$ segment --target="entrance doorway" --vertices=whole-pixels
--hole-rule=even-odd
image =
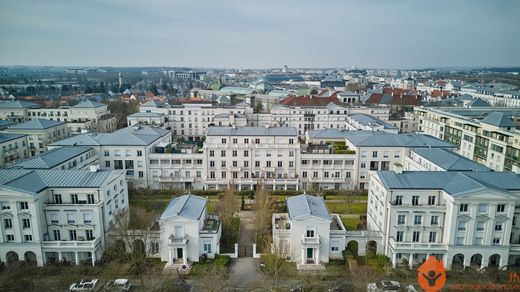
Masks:
[[[177,259],[182,259],[183,257],[183,248],[177,248]]]
[[[313,260],[313,248],[307,248],[306,258],[308,262],[312,262]]]

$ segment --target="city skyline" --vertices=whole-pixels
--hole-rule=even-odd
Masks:
[[[0,51],[0,65],[34,65],[140,67],[149,66],[232,68],[274,68],[286,64],[290,67],[348,67],[395,68],[454,67],[507,67],[520,65],[520,57],[516,53],[520,48],[520,42],[513,37],[520,33],[515,16],[520,10],[520,3],[513,1],[490,2],[480,1],[459,1],[452,3],[447,1],[425,2],[403,0],[390,2],[374,1],[330,1],[325,3],[286,1],[279,3],[272,1],[245,4],[237,1],[202,1],[205,3],[183,3],[164,1],[145,3],[138,1],[96,1],[82,2],[50,1],[43,3],[32,1],[0,1],[0,36],[4,41]]]

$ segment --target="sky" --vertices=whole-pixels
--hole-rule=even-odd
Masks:
[[[146,0],[0,0],[0,65],[110,66],[171,66],[235,68],[307,67],[411,68],[438,67],[520,66],[520,1],[512,0],[310,0]]]

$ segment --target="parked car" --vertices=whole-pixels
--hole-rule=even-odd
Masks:
[[[125,292],[130,291],[132,285],[128,279],[116,279],[116,280],[109,282],[105,285],[105,290],[108,291],[112,291]]]
[[[69,291],[94,291],[98,282],[98,279],[84,279],[79,282],[71,284],[69,288]]]
[[[400,291],[401,287],[400,288],[400,283],[396,281],[384,280],[385,281],[381,281],[373,283],[369,283],[367,286],[367,291],[370,292],[389,292]]]

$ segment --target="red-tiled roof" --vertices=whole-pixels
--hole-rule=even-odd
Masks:
[[[292,95],[280,101],[281,104],[289,106],[325,106],[332,102],[336,104],[341,104],[340,100],[335,95],[327,97],[315,96],[296,96]]]

